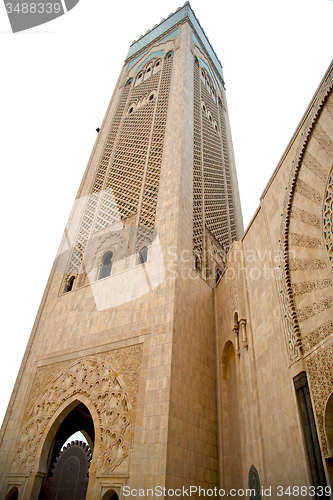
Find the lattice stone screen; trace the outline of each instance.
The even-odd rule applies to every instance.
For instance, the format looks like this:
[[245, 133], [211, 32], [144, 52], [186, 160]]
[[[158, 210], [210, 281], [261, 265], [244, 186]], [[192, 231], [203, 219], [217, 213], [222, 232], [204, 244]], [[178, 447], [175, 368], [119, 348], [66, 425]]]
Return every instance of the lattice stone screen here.
[[[171, 53], [162, 61], [158, 60], [158, 71], [152, 75], [153, 60], [149, 64], [149, 79], [129, 81], [122, 90], [118, 104], [96, 172], [86, 204], [80, 225], [65, 274], [62, 289], [70, 277], [82, 274], [82, 264], [89, 239], [97, 232], [103, 230], [115, 222], [135, 216], [134, 224], [154, 229], [162, 158], [173, 58]], [[81, 278], [76, 287], [85, 284], [84, 277]], [[140, 230], [138, 239], [142, 239]]]

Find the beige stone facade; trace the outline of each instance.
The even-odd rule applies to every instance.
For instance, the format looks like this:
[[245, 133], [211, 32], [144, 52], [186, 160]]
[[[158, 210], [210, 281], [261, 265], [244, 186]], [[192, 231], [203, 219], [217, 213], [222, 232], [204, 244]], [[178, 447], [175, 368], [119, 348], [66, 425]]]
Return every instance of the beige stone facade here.
[[[83, 431], [92, 452], [86, 500], [109, 499], [115, 492], [121, 500], [142, 490], [141, 496], [159, 498], [159, 488], [181, 492], [192, 487], [191, 497], [199, 498], [199, 487], [222, 497], [235, 489], [237, 499], [250, 487], [271, 489], [273, 499], [290, 486], [296, 497], [313, 498], [312, 489], [329, 485], [333, 461], [332, 298], [331, 206], [332, 202], [333, 124], [332, 81], [329, 69], [261, 199], [261, 205], [243, 236], [238, 189], [221, 65], [188, 3], [132, 45], [101, 127], [48, 282], [0, 434], [0, 498], [39, 499], [62, 444], [76, 431]], [[247, 497], [260, 498], [256, 491]]]

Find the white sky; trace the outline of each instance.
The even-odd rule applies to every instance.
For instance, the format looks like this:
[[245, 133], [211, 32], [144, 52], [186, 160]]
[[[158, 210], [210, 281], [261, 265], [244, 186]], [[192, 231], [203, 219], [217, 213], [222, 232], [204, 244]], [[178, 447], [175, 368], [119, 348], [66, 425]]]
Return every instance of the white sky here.
[[[1, 251], [2, 273], [2, 326], [0, 360], [0, 423], [3, 418], [60, 239], [96, 137], [95, 127], [100, 126], [130, 44], [181, 5], [180, 0], [170, 0], [166, 2], [142, 0], [80, 0], [79, 4], [67, 14], [49, 23], [21, 33], [12, 34], [3, 3], [0, 2], [0, 46], [1, 50], [0, 137], [2, 240]], [[259, 198], [327, 68], [332, 57], [332, 0], [192, 0], [191, 5], [224, 68], [224, 72], [245, 228], [259, 204]]]

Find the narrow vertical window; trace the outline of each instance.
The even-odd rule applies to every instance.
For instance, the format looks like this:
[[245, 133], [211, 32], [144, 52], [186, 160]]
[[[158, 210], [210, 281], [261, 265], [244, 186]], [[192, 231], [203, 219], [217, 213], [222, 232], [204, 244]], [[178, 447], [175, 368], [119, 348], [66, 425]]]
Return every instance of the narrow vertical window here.
[[108, 252], [104, 257], [102, 262], [102, 266], [100, 270], [99, 277], [98, 279], [102, 279], [106, 277], [110, 276], [112, 267], [112, 260], [113, 254], [112, 252]]
[[148, 252], [148, 248], [149, 247], [145, 246], [141, 248], [139, 252], [139, 264], [142, 264], [147, 262]]
[[64, 291], [67, 292], [71, 291], [73, 288], [74, 283], [75, 279], [75, 277], [73, 276], [69, 279]]

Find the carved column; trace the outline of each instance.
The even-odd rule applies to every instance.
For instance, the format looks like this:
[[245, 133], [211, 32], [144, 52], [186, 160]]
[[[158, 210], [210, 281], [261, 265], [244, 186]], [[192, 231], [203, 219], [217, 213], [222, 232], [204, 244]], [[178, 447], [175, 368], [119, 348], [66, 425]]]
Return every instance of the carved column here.
[[242, 336], [242, 339], [243, 347], [247, 348], [248, 346], [247, 336], [246, 329], [246, 319], [240, 319], [239, 323]]
[[239, 336], [238, 338], [239, 330], [239, 326], [238, 324], [234, 326], [233, 329], [235, 341], [235, 352], [236, 356], [240, 356], [239, 341]]

